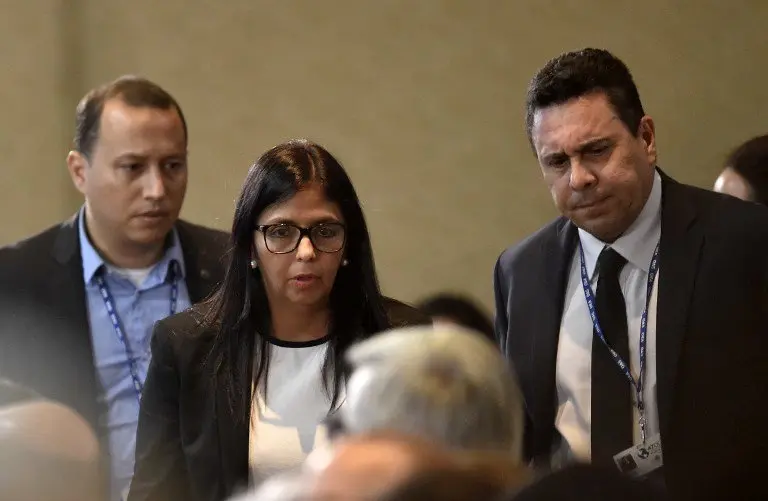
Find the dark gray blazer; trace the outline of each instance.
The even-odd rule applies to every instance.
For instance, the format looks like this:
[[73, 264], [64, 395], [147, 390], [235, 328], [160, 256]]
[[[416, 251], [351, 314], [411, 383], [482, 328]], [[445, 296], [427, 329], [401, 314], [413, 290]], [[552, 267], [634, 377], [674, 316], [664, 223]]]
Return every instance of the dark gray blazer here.
[[[662, 173], [662, 212], [660, 252], [660, 277], [657, 308], [657, 394], [666, 483], [675, 499], [704, 499], [725, 486], [749, 493], [750, 485], [763, 495], [765, 484], [755, 485], [751, 476], [768, 450], [768, 230], [768, 208], [678, 183]], [[555, 378], [558, 337], [570, 262], [577, 247], [577, 228], [563, 216], [501, 255], [495, 267], [496, 328], [499, 345], [517, 371], [526, 402], [525, 455], [543, 465], [560, 439], [554, 426], [557, 401]]]

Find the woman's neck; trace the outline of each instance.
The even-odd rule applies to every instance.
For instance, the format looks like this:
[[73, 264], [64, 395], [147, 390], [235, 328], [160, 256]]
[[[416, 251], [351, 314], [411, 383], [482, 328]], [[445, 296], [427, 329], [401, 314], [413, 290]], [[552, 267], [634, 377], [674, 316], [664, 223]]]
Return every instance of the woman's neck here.
[[330, 311], [326, 308], [295, 307], [275, 308], [271, 313], [272, 327], [273, 331], [272, 335], [276, 338], [283, 341], [298, 342], [310, 341], [320, 339], [327, 335], [330, 322]]

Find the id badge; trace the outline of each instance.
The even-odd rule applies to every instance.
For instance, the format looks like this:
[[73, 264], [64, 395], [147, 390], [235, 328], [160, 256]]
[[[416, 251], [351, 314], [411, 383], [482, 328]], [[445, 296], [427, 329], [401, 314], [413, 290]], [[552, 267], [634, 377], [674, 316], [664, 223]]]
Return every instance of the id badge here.
[[660, 434], [656, 434], [648, 438], [646, 443], [636, 445], [614, 456], [613, 458], [619, 470], [623, 473], [633, 477], [642, 477], [663, 466], [662, 448]]

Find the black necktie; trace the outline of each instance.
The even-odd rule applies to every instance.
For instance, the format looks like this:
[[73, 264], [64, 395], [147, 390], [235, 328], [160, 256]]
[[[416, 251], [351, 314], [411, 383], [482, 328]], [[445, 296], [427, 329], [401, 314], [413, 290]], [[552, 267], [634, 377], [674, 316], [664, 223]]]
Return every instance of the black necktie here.
[[[633, 445], [633, 429], [632, 386], [611, 355], [608, 349], [595, 333], [593, 333], [592, 354], [591, 426], [592, 462], [606, 464], [612, 461], [613, 456]], [[625, 300], [621, 291], [619, 280], [619, 273], [626, 263], [625, 259], [612, 249], [605, 247], [598, 258], [598, 271], [599, 275], [595, 300], [596, 313], [605, 338], [608, 343], [628, 365], [629, 363], [629, 347]]]

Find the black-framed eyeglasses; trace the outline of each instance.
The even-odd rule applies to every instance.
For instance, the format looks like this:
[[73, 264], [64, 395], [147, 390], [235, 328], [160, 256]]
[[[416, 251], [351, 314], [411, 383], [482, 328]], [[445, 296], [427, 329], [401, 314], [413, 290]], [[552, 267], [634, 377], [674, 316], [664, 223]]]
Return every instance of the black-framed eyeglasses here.
[[339, 252], [344, 247], [346, 235], [345, 225], [341, 223], [327, 222], [329, 223], [319, 223], [307, 228], [300, 227], [290, 223], [282, 223], [256, 226], [256, 230], [262, 233], [267, 250], [275, 254], [286, 254], [294, 251], [305, 236], [309, 238], [314, 248], [320, 252], [329, 253]]

